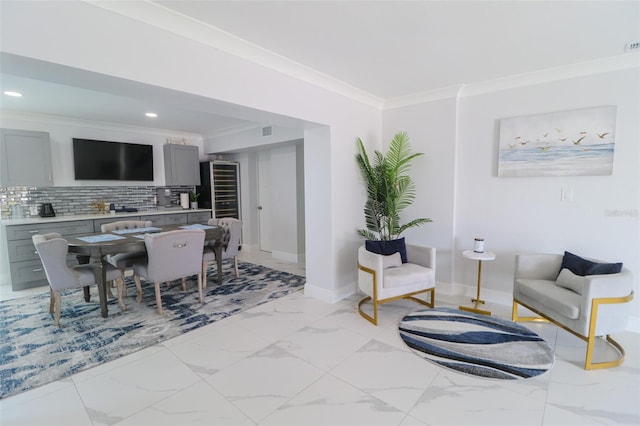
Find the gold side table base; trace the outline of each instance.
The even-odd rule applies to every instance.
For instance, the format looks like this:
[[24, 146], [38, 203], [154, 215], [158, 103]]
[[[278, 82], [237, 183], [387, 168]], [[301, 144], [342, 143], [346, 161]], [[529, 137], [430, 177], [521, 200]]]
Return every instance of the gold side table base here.
[[489, 311], [483, 310], [477, 308], [477, 304], [476, 302], [475, 307], [459, 306], [459, 309], [465, 311], [476, 313], [484, 315], [490, 316], [493, 314]]

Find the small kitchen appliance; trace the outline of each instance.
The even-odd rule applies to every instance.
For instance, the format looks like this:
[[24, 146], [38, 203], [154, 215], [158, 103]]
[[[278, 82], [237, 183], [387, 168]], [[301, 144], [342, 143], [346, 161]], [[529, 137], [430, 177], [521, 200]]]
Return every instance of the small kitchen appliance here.
[[39, 216], [42, 217], [55, 217], [55, 212], [51, 203], [42, 203], [40, 207]]

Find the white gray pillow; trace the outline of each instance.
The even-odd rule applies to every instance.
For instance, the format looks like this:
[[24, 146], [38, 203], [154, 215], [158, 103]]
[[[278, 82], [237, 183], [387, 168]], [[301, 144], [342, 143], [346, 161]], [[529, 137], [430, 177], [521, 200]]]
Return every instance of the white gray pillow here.
[[399, 252], [397, 252], [390, 255], [382, 255], [383, 257], [383, 269], [402, 266], [402, 262], [401, 255]]
[[587, 282], [588, 278], [583, 276], [576, 275], [573, 272], [566, 268], [562, 268], [556, 280], [556, 284], [557, 286], [571, 290], [578, 294], [582, 295], [583, 289]]

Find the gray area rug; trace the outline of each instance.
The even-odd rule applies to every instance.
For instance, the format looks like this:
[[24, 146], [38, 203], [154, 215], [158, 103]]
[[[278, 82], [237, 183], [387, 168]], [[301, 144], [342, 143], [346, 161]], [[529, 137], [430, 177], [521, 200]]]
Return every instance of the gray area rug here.
[[304, 288], [305, 278], [254, 264], [239, 262], [240, 278], [235, 278], [232, 264], [225, 262], [223, 266], [223, 285], [214, 282], [217, 277], [215, 266], [208, 270], [209, 280], [205, 293], [205, 304], [199, 304], [196, 278], [187, 280], [187, 291], [183, 292], [180, 280], [162, 287], [163, 315], [157, 315], [153, 282], [143, 282], [143, 299], [141, 304], [135, 303], [135, 286], [131, 278], [127, 278], [128, 295], [125, 299], [127, 311], [121, 312], [115, 298], [109, 301], [109, 318], [101, 318], [96, 286], [91, 287], [91, 302], [85, 303], [82, 289], [68, 291], [63, 294], [60, 327], [53, 326], [53, 315], [49, 313], [49, 292], [34, 296], [0, 302], [0, 399], [73, 375], [79, 372], [142, 349]]
[[417, 310], [404, 317], [399, 325], [399, 332], [401, 337], [414, 353], [438, 365], [463, 373], [479, 377], [495, 379], [518, 379], [535, 377], [551, 369], [554, 363], [554, 353], [550, 346], [538, 335], [524, 326], [504, 319], [447, 308]]

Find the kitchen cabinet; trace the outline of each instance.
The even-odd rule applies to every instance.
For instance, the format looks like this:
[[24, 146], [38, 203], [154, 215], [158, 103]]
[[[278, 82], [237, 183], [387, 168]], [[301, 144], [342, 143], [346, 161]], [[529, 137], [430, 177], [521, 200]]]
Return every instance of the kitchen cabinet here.
[[199, 223], [202, 224], [207, 224], [209, 219], [212, 217], [211, 212], [207, 211], [203, 211], [201, 212], [191, 212], [187, 213], [188, 220], [187, 220], [189, 224]]
[[53, 179], [50, 141], [49, 134], [45, 132], [30, 131], [9, 129], [0, 129], [0, 187], [19, 186], [53, 186]]
[[[13, 290], [18, 290], [47, 285], [48, 283], [42, 264], [31, 239], [32, 235], [56, 232], [64, 236], [93, 234], [93, 221], [67, 221], [69, 222], [48, 223], [6, 226], [6, 234], [10, 276]], [[66, 262], [71, 265], [77, 264], [76, 255], [69, 255]]]
[[199, 162], [199, 154], [197, 146], [189, 145], [165, 144], [163, 147], [166, 185], [200, 185]]
[[[4, 236], [6, 241], [8, 264], [3, 263], [1, 266], [3, 271], [9, 271], [9, 277], [13, 291], [48, 285], [42, 264], [35, 250], [31, 237], [35, 234], [43, 234], [53, 232], [59, 233], [63, 236], [80, 236], [101, 232], [101, 224], [127, 220], [151, 220], [153, 225], [181, 225], [197, 223], [206, 224], [211, 217], [211, 211], [207, 210], [199, 211], [159, 212], [139, 212], [134, 215], [120, 215], [112, 216], [96, 215], [95, 219], [68, 220], [63, 216], [38, 223], [7, 225], [3, 226]], [[69, 255], [66, 260], [69, 265], [78, 264], [75, 255]]]
[[102, 219], [93, 219], [93, 226], [94, 232], [99, 233], [97, 232], [102, 232], [101, 226], [106, 223], [111, 223], [119, 221], [130, 221], [149, 220], [145, 218], [142, 220], [140, 216], [130, 216], [119, 218], [116, 216], [112, 216]]

